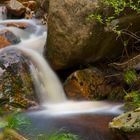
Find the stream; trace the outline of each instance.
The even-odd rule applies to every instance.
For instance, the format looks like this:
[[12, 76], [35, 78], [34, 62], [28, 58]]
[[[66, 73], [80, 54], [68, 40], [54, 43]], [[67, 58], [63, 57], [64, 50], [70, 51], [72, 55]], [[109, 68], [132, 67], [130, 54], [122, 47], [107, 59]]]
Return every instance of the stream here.
[[[12, 31], [15, 34], [22, 39], [20, 43], [16, 45], [12, 45], [2, 49], [0, 51], [6, 50], [13, 49], [20, 51], [24, 55], [31, 61], [30, 70], [38, 96], [40, 103], [40, 107], [36, 109], [32, 109], [23, 114], [30, 118], [32, 122], [31, 127], [36, 128], [41, 133], [45, 133], [43, 132], [49, 133], [55, 130], [63, 129], [78, 135], [81, 137], [81, 140], [116, 140], [117, 138], [110, 133], [108, 128], [108, 124], [112, 119], [113, 117], [118, 115], [123, 112], [121, 109], [124, 104], [117, 103], [113, 103], [105, 101], [78, 101], [80, 102], [73, 101], [69, 101], [66, 96], [61, 83], [59, 79], [50, 67], [48, 63], [43, 56], [43, 49], [45, 45], [47, 36], [47, 29], [34, 20], [0, 20], [1, 27], [0, 25], [0, 30], [5, 29]], [[19, 22], [28, 23], [32, 25], [30, 29], [25, 30], [14, 27], [6, 27], [2, 24], [10, 22]], [[35, 139], [36, 135], [36, 132], [30, 132], [31, 139]], [[25, 133], [23, 129], [22, 132], [26, 137], [26, 131]]]

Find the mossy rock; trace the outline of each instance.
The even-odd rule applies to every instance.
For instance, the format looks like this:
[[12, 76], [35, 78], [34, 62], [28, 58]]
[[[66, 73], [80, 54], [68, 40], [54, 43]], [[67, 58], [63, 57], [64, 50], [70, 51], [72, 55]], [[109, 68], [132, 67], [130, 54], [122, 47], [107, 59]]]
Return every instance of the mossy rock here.
[[32, 78], [30, 72], [30, 68], [29, 66], [30, 64], [27, 58], [20, 53], [19, 51], [10, 49], [3, 49], [0, 53], [0, 107], [4, 110], [13, 110], [18, 108], [22, 109], [26, 109], [33, 106], [37, 105], [37, 101], [34, 92], [35, 94]]
[[140, 136], [140, 108], [139, 108], [134, 111], [128, 112], [121, 115], [113, 119], [112, 122], [109, 123], [109, 127], [115, 134], [120, 135], [121, 138], [124, 138], [124, 140], [133, 140], [131, 139], [135, 140], [139, 140]]
[[110, 92], [110, 87], [106, 84], [105, 80], [104, 75], [102, 72], [95, 68], [85, 68], [87, 69], [79, 70], [78, 70], [72, 73], [67, 79], [64, 84], [64, 86], [66, 93], [69, 98], [77, 100], [77, 99], [84, 100], [102, 99], [108, 96]]

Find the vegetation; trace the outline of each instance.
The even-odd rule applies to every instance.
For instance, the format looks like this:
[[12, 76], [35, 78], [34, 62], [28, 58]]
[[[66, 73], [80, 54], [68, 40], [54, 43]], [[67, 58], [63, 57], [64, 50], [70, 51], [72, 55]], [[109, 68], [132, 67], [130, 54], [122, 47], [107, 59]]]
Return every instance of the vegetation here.
[[105, 7], [109, 7], [113, 9], [113, 10], [112, 14], [106, 16], [102, 14], [99, 13], [101, 12], [94, 13], [89, 15], [88, 18], [89, 19], [95, 19], [100, 23], [107, 25], [113, 20], [120, 16], [123, 12], [125, 12], [126, 9], [129, 9], [134, 11], [138, 13], [140, 13], [140, 0], [138, 0], [134, 2], [134, 0], [101, 0], [101, 4]]
[[[26, 130], [26, 127], [29, 134], [32, 131], [34, 131], [34, 128], [29, 128], [29, 131], [27, 127], [31, 125], [31, 121], [26, 117], [25, 116], [20, 114], [16, 112], [17, 113], [13, 113], [9, 115], [7, 115], [4, 117], [0, 119], [0, 129], [3, 129], [3, 133], [0, 133], [0, 138], [1, 140], [1, 135], [3, 135], [4, 133], [3, 140], [8, 137], [9, 138], [10, 136], [10, 140], [14, 140], [15, 137], [16, 139], [17, 140], [26, 140], [23, 136], [16, 132], [20, 131], [21, 128], [25, 128]], [[39, 133], [36, 138], [33, 139], [37, 140], [80, 140], [78, 136], [69, 132], [67, 132], [64, 130], [61, 130], [54, 132], [50, 134]], [[27, 139], [29, 140], [31, 138]]]
[[[136, 35], [137, 34], [130, 32], [128, 27], [126, 30], [120, 28], [118, 24], [117, 23], [113, 25], [112, 26], [112, 21], [124, 15], [127, 15], [127, 12], [130, 11], [134, 13], [140, 13], [140, 0], [101, 0], [101, 4], [103, 7], [107, 7], [111, 9], [110, 11], [111, 11], [108, 15], [104, 15], [100, 10], [95, 13], [91, 14], [88, 16], [88, 20], [97, 20], [98, 22], [99, 23], [105, 26], [110, 30], [114, 32], [117, 36], [121, 38], [126, 54], [128, 55], [126, 47], [127, 47], [128, 43], [130, 38], [134, 38], [134, 39], [138, 40], [139, 37]], [[134, 109], [138, 107], [140, 107], [140, 92], [137, 90], [133, 89], [133, 86], [138, 79], [137, 80], [137, 76], [134, 70], [129, 70], [124, 73], [124, 80], [126, 84], [130, 87], [128, 90], [129, 91], [124, 91], [126, 95], [124, 98], [124, 99], [126, 102], [126, 107], [130, 109]], [[127, 39], [124, 40], [122, 36], [123, 34], [126, 35], [130, 36], [130, 37], [127, 41]]]
[[126, 103], [125, 105], [126, 109], [132, 110], [137, 108], [140, 107], [140, 92], [136, 91], [133, 91], [129, 93], [126, 93], [125, 99]]
[[137, 78], [136, 74], [134, 70], [129, 70], [125, 72], [124, 77], [125, 82], [129, 85], [133, 84], [137, 79]]
[[[127, 11], [129, 9], [129, 11], [133, 11], [137, 13], [140, 13], [140, 0], [135, 0], [137, 1], [131, 0], [101, 0], [101, 5], [104, 7], [110, 7], [112, 10], [112, 15], [111, 12], [107, 15], [101, 14], [102, 12], [100, 10], [95, 13], [90, 14], [87, 19], [90, 20], [94, 19], [98, 21], [101, 25], [102, 24], [109, 28], [108, 29], [113, 31], [114, 32], [119, 36], [122, 34], [125, 34], [125, 31], [120, 29], [119, 26], [120, 25], [113, 25], [112, 27], [111, 22], [115, 19], [116, 19], [122, 15], [125, 14], [128, 12], [125, 13], [125, 11]], [[127, 35], [131, 35], [131, 33], [127, 33]]]
[[52, 133], [48, 135], [46, 134], [47, 135], [43, 134], [39, 134], [37, 138], [34, 140], [80, 140], [78, 136], [69, 132], [65, 132], [64, 130], [64, 132], [60, 130], [61, 131], [57, 131]]
[[137, 76], [134, 70], [130, 70], [126, 71], [124, 75], [124, 79], [127, 85], [131, 86], [130, 87], [128, 90], [128, 91], [129, 92], [125, 91], [126, 95], [125, 95], [124, 99], [126, 102], [125, 106], [126, 108], [127, 109], [132, 110], [137, 108], [140, 107], [140, 92], [137, 90], [133, 89], [133, 85], [137, 82]]

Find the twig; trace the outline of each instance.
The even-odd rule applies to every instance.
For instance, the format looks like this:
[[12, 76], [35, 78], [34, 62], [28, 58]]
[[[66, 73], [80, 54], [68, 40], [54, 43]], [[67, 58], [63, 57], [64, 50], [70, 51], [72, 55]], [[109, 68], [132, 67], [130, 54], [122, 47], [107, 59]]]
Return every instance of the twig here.
[[18, 133], [14, 130], [9, 128], [5, 128], [4, 133], [4, 134], [8, 135], [7, 134], [15, 138], [15, 140], [29, 140], [27, 139]]

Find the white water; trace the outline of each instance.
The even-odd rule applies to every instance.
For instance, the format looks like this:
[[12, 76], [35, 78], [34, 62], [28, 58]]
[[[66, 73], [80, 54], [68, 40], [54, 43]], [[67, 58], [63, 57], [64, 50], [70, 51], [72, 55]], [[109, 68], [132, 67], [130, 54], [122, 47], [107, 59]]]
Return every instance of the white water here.
[[3, 20], [7, 18], [7, 10], [5, 6], [1, 5], [0, 6], [0, 20]]
[[62, 86], [59, 80], [56, 75], [45, 60], [42, 55], [31, 49], [29, 49], [22, 47], [17, 48], [20, 49], [23, 53], [29, 57], [33, 64], [32, 66], [31, 64], [31, 70], [33, 78], [35, 83], [36, 89], [39, 95], [41, 102], [46, 103], [58, 103], [66, 101], [66, 99], [64, 91]]
[[[45, 108], [45, 112], [51, 114], [66, 114], [85, 113], [100, 112], [115, 113], [119, 113], [123, 112], [119, 109], [122, 105], [115, 104], [111, 104], [104, 101], [94, 102], [96, 101], [88, 102], [89, 101], [79, 102], [69, 101], [67, 100], [61, 83], [49, 65], [43, 57], [42, 53], [46, 41], [47, 35], [47, 31], [44, 31], [44, 29], [42, 26], [35, 24], [35, 22], [28, 20], [23, 20], [17, 21], [16, 19], [16, 22], [26, 22], [36, 27], [36, 29], [32, 34], [27, 31], [13, 27], [1, 27], [11, 31], [17, 35], [21, 39], [21, 43], [20, 43], [16, 45], [9, 46], [8, 48], [20, 50], [23, 54], [29, 58], [32, 64], [30, 66], [32, 75], [36, 90], [42, 106]], [[4, 23], [9, 22], [9, 21], [2, 21], [0, 23]], [[10, 20], [10, 23], [11, 22], [15, 22], [14, 20]]]

